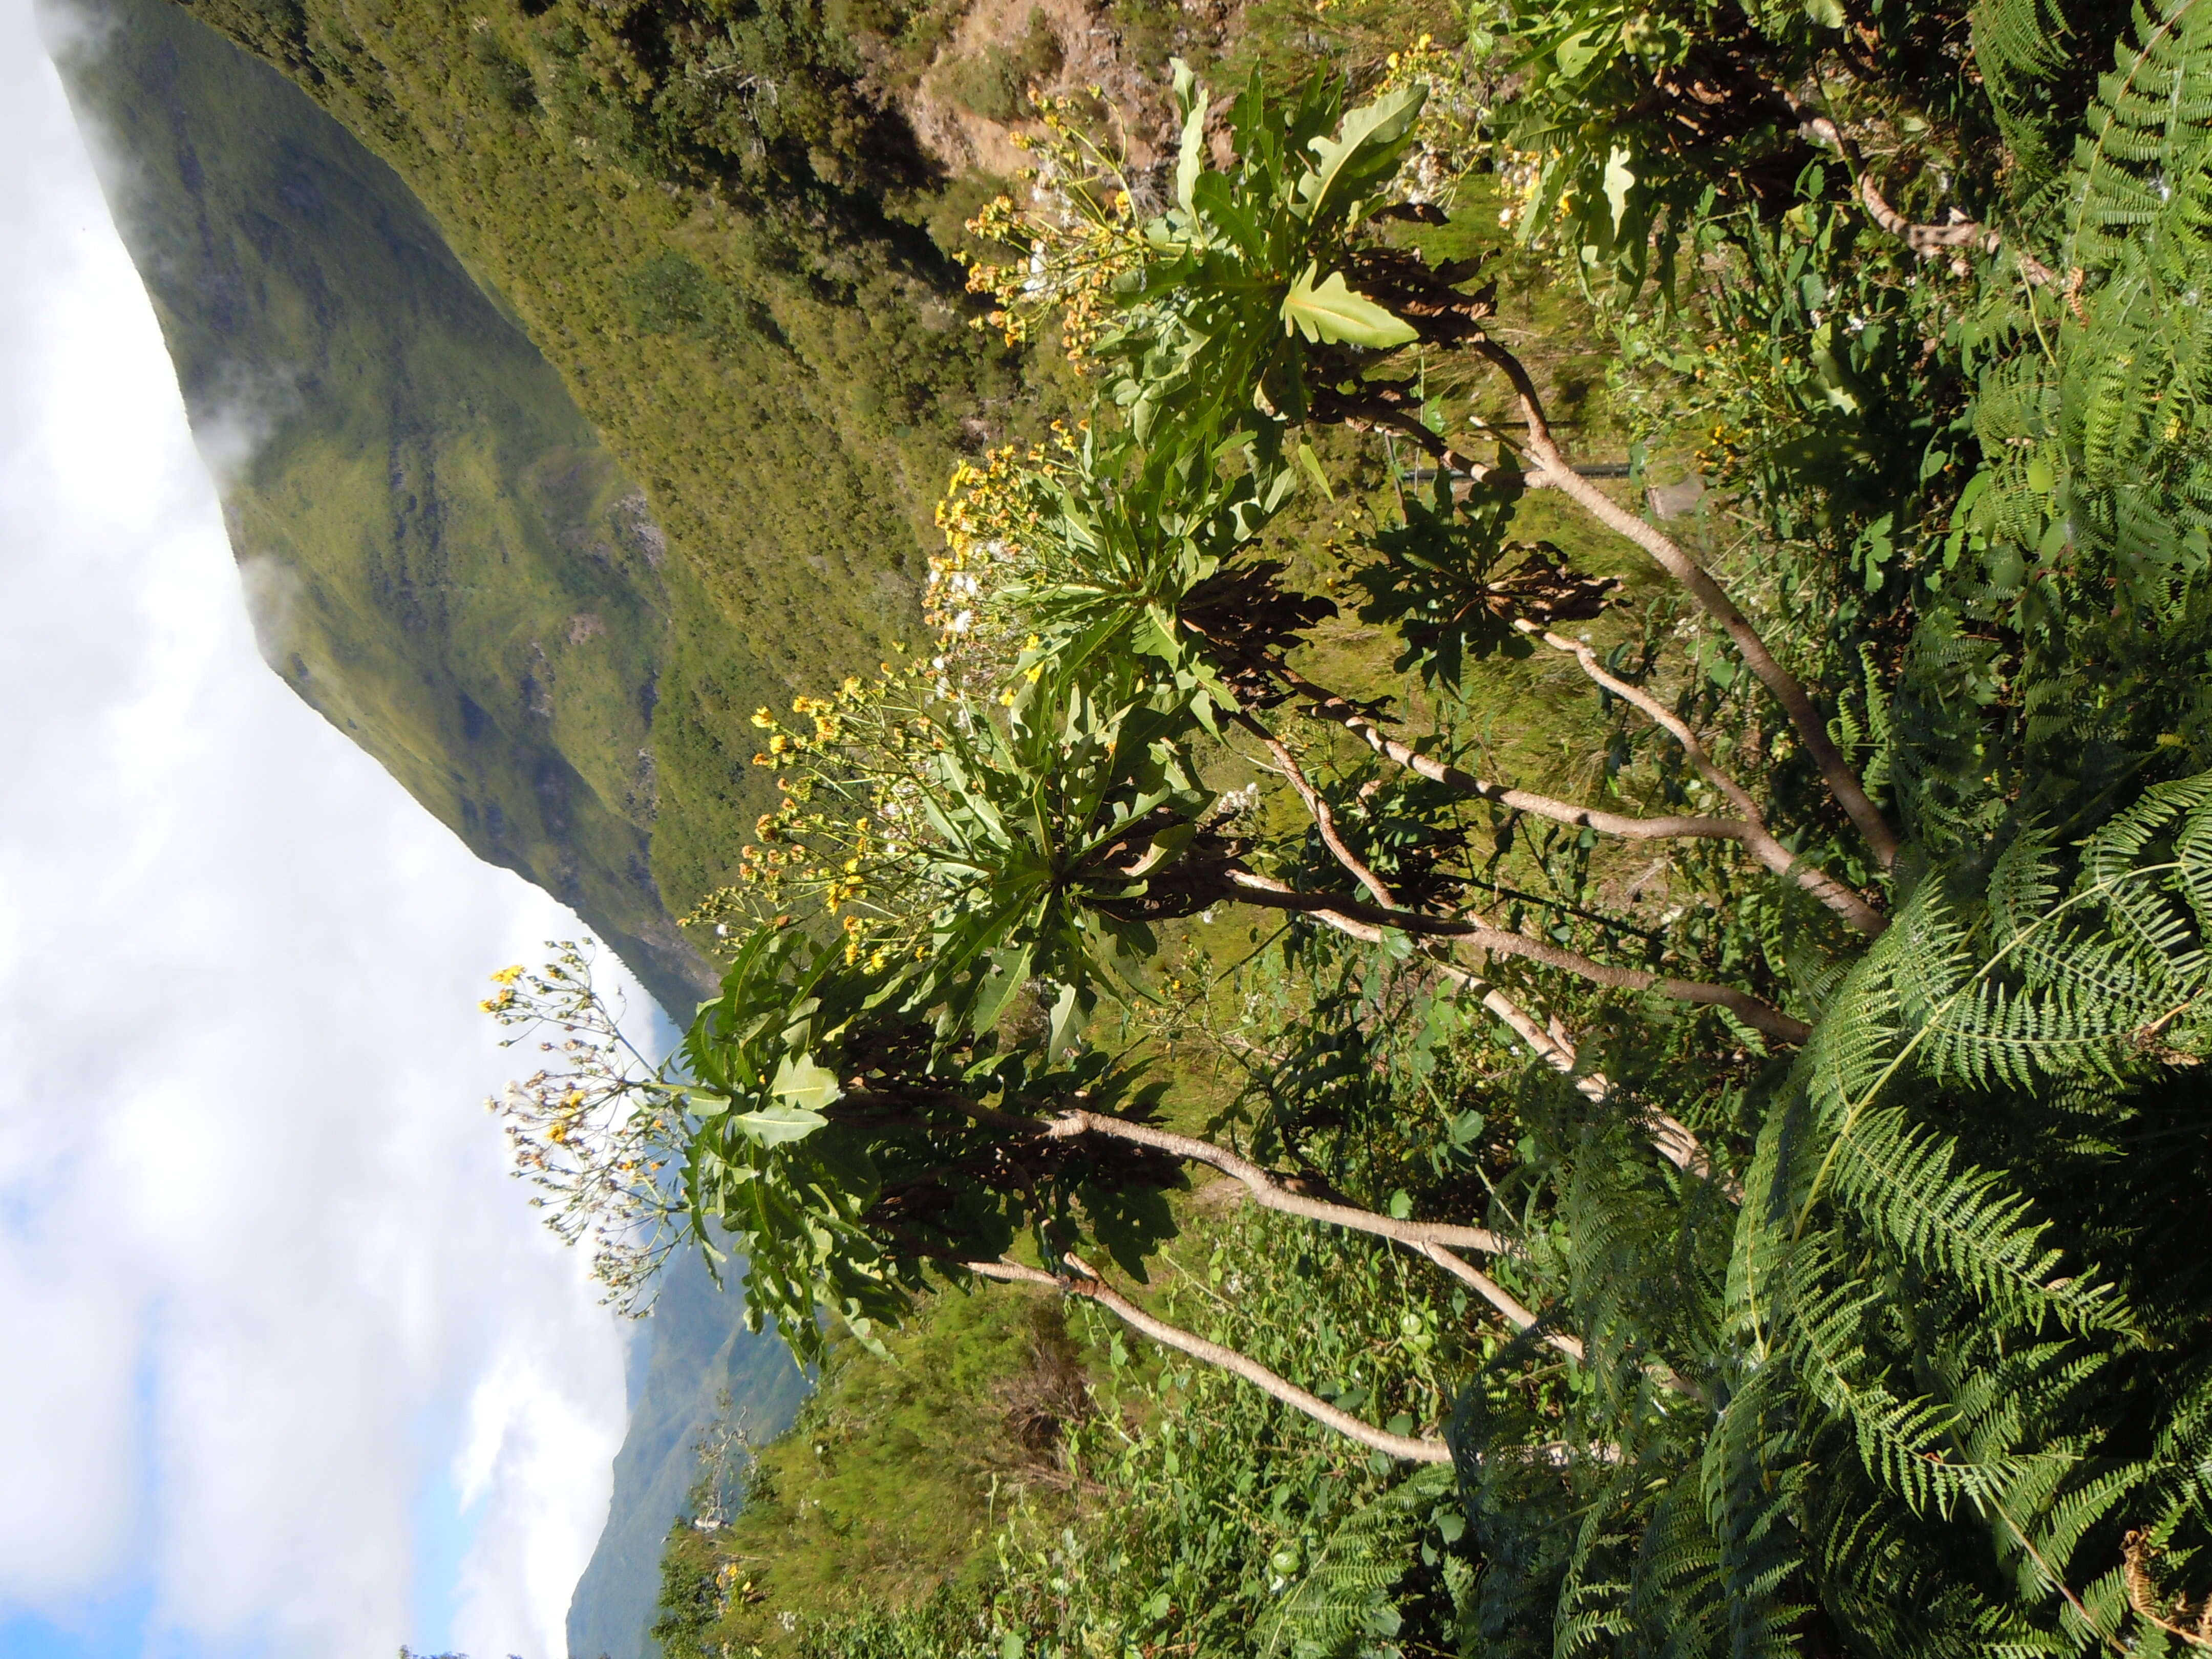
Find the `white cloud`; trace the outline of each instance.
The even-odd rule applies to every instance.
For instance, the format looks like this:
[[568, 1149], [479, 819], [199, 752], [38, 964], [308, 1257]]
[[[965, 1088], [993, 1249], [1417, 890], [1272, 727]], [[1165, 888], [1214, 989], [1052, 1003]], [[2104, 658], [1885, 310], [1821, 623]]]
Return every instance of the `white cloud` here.
[[[402, 1641], [555, 1659], [568, 1595], [602, 1522], [623, 1407], [622, 1332], [524, 1202], [481, 1101], [513, 1069], [475, 1006], [488, 970], [577, 931], [573, 917], [509, 874], [484, 866], [263, 667], [214, 496], [152, 319], [21, 0], [0, 3], [0, 1621], [22, 1611], [65, 1620], [105, 1594], [144, 1589], [156, 1635], [291, 1656], [388, 1655]], [[471, 1507], [465, 1559], [440, 1559], [418, 1534], [424, 1504], [445, 1492]], [[451, 1632], [410, 1627], [425, 1588], [458, 1607]]]

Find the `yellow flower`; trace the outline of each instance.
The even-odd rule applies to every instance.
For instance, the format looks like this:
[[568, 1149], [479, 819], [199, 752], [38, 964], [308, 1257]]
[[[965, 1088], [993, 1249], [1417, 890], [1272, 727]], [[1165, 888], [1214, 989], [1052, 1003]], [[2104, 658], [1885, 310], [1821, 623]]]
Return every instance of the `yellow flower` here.
[[1002, 707], [1012, 707], [1016, 701], [1016, 691], [1011, 688], [1000, 693], [999, 702]]
[[778, 733], [770, 738], [769, 751], [770, 755], [780, 756], [790, 752], [792, 746], [791, 739], [785, 734]]
[[757, 727], [763, 729], [773, 729], [775, 724], [775, 718], [769, 708], [764, 706], [756, 710], [750, 717], [751, 723]]
[[512, 986], [520, 978], [525, 970], [521, 964], [513, 964], [494, 974], [491, 977], [494, 982], [505, 986]]

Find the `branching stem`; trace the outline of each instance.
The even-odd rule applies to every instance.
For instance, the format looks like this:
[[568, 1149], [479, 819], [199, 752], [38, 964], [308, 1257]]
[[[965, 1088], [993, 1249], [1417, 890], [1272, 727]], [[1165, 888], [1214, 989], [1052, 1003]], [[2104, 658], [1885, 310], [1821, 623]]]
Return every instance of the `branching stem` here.
[[1305, 912], [1334, 927], [1346, 919], [1407, 933], [1455, 939], [1493, 953], [1534, 962], [1611, 988], [1658, 994], [1674, 1000], [1725, 1008], [1747, 1024], [1781, 1042], [1801, 1044], [1811, 1036], [1812, 1028], [1738, 988], [1678, 979], [1604, 963], [1544, 941], [1479, 921], [1432, 917], [1404, 909], [1371, 905], [1335, 896], [1301, 892], [1255, 872], [1232, 868], [1226, 874], [1245, 901], [1258, 906]]
[[1602, 668], [1592, 647], [1524, 622], [1516, 622], [1518, 630], [1540, 639], [1548, 647], [1574, 655], [1585, 675], [1606, 691], [1639, 710], [1675, 739], [1702, 777], [1727, 797], [1741, 815], [1741, 833], [1733, 838], [1769, 870], [1794, 882], [1869, 937], [1877, 937], [1887, 926], [1887, 919], [1856, 892], [1794, 854], [1771, 833], [1754, 798], [1715, 763], [1689, 726], [1647, 690], [1620, 679]]
[[1526, 453], [1536, 467], [1526, 476], [1530, 487], [1553, 489], [1648, 554], [1721, 623], [1746, 663], [1778, 700], [1836, 799], [1885, 868], [1893, 865], [1899, 848], [1896, 835], [1865, 794], [1859, 780], [1834, 743], [1804, 686], [1776, 660], [1754, 628], [1725, 591], [1686, 549], [1659, 528], [1613, 501], [1593, 483], [1577, 475], [1558, 448], [1533, 380], [1516, 356], [1492, 339], [1473, 343], [1472, 349], [1505, 374], [1527, 422]]
[[1262, 1207], [1393, 1240], [1423, 1251], [1449, 1247], [1497, 1254], [1508, 1249], [1505, 1241], [1487, 1229], [1443, 1223], [1400, 1220], [1364, 1208], [1328, 1201], [1291, 1191], [1264, 1169], [1209, 1141], [1084, 1109], [1059, 1115], [1047, 1133], [1056, 1139], [1095, 1133], [1152, 1148], [1182, 1159], [1207, 1164], [1240, 1182]]
[[[1831, 118], [1814, 112], [1784, 92], [1784, 98], [1800, 122], [1801, 133], [1835, 150], [1856, 178], [1857, 192], [1862, 204], [1879, 228], [1902, 241], [1922, 259], [1937, 258], [1969, 250], [1994, 256], [2004, 244], [2002, 234], [1954, 210], [1952, 220], [1942, 225], [1915, 223], [1891, 206], [1864, 166], [1857, 146]], [[2042, 288], [2057, 282], [2057, 273], [2021, 248], [2014, 248], [2021, 273], [2032, 285]]]
[[1440, 1437], [1396, 1435], [1370, 1425], [1291, 1382], [1246, 1355], [1158, 1320], [1115, 1291], [1097, 1273], [1073, 1255], [1065, 1258], [1072, 1272], [1065, 1277], [1006, 1261], [963, 1262], [968, 1271], [998, 1280], [1043, 1285], [1094, 1302], [1157, 1342], [1243, 1378], [1275, 1399], [1357, 1443], [1403, 1461], [1447, 1465], [1453, 1461], [1449, 1449]]
[[[1488, 1230], [1441, 1223], [1402, 1221], [1362, 1208], [1323, 1200], [1291, 1191], [1263, 1169], [1212, 1143], [1101, 1114], [1074, 1110], [1057, 1119], [1049, 1133], [1057, 1137], [1097, 1133], [1146, 1146], [1189, 1161], [1206, 1164], [1240, 1182], [1262, 1207], [1391, 1240], [1413, 1249], [1476, 1291], [1519, 1331], [1537, 1323], [1537, 1316], [1496, 1281], [1453, 1253], [1457, 1249], [1498, 1254], [1506, 1250], [1506, 1242]], [[1584, 1358], [1583, 1344], [1570, 1334], [1547, 1332], [1546, 1340], [1578, 1362]]]
[[[1413, 750], [1383, 730], [1379, 721], [1358, 705], [1291, 670], [1278, 670], [1280, 678], [1309, 701], [1314, 716], [1340, 726], [1382, 757], [1438, 784], [1534, 817], [1623, 840], [1702, 839], [1734, 841], [1771, 871], [1788, 878], [1871, 937], [1887, 926], [1886, 919], [1851, 890], [1792, 854], [1769, 831], [1754, 807], [1745, 819], [1702, 816], [1639, 817], [1610, 812], [1484, 780]], [[1637, 695], [1626, 699], [1647, 714], [1663, 704], [1607, 675], [1598, 683]], [[1679, 738], [1688, 730], [1668, 714], [1669, 731]], [[1574, 644], [1547, 635], [1547, 641], [1572, 651]], [[1731, 784], [1719, 786], [1736, 801], [1741, 792]], [[1700, 747], [1692, 751], [1693, 764], [1705, 754]]]

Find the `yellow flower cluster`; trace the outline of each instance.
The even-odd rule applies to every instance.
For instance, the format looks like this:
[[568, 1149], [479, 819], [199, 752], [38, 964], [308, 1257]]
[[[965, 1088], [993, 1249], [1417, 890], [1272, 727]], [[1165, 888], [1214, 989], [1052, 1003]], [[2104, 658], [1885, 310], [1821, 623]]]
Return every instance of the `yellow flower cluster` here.
[[1016, 143], [1038, 157], [1038, 165], [1024, 172], [1035, 205], [1025, 210], [1006, 196], [999, 197], [967, 226], [977, 238], [1012, 250], [1015, 257], [1005, 261], [970, 261], [969, 289], [994, 298], [997, 307], [977, 324], [999, 328], [1010, 346], [1031, 338], [1042, 324], [1057, 322], [1069, 360], [1081, 364], [1103, 330], [1114, 279], [1152, 257], [1137, 222], [1121, 157], [1109, 156], [1079, 129], [1069, 98], [1047, 98], [1039, 103], [1042, 134], [1017, 136]]
[[959, 690], [980, 694], [1006, 679], [1015, 659], [1019, 591], [1037, 571], [1039, 538], [1054, 483], [1076, 464], [1086, 422], [1073, 429], [1057, 421], [1047, 442], [1027, 447], [1006, 446], [957, 465], [936, 510], [936, 523], [945, 537], [945, 551], [931, 556], [924, 595], [924, 617], [936, 638], [934, 689], [943, 697]]

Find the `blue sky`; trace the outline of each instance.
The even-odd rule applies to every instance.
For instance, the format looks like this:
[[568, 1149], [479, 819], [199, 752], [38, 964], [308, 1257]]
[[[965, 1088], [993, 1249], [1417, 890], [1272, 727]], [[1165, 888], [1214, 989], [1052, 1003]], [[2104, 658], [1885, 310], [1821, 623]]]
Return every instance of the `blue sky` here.
[[398, 1645], [555, 1659], [568, 1595], [602, 1525], [623, 1414], [623, 1330], [525, 1203], [483, 1102], [513, 1069], [477, 1006], [487, 973], [580, 930], [572, 916], [512, 875], [484, 866], [261, 665], [211, 483], [191, 443], [167, 359], [23, 0], [0, 0], [0, 1659], [390, 1656]]

